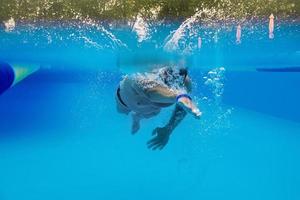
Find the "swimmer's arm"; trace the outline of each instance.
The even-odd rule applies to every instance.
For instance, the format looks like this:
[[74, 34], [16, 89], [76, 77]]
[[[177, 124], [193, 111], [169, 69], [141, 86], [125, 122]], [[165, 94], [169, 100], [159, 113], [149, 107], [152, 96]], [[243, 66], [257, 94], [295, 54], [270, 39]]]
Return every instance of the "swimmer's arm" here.
[[[136, 91], [141, 94], [143, 94], [151, 101], [157, 103], [171, 103], [171, 104], [176, 102], [176, 98], [179, 94], [179, 93], [169, 88], [162, 85], [158, 85], [152, 88], [146, 89], [140, 88], [142, 87], [138, 84], [136, 84], [135, 87]], [[187, 76], [184, 84], [187, 91], [187, 92], [191, 92], [192, 86], [191, 80], [190, 80], [189, 76]]]
[[152, 84], [157, 86], [145, 89], [140, 85], [142, 84], [136, 83], [133, 85], [136, 92], [137, 93], [147, 98], [152, 102], [157, 103], [169, 103], [171, 104], [176, 102], [176, 98], [178, 94], [167, 87], [166, 87], [162, 85], [156, 85], [157, 84], [154, 82], [148, 82], [149, 86], [150, 85]]
[[[146, 90], [145, 94], [152, 102], [165, 103], [174, 103], [176, 102], [176, 98], [179, 94], [179, 93], [173, 90], [171, 90], [167, 87], [161, 86], [160, 85], [147, 90]], [[192, 86], [191, 81], [189, 77], [187, 77], [185, 81], [185, 85], [186, 89], [187, 92], [191, 92]]]
[[145, 91], [146, 96], [153, 102], [162, 103], [174, 103], [176, 102], [176, 98], [178, 94], [175, 92], [166, 87], [162, 86], [157, 86], [155, 87], [154, 87]]
[[155, 129], [154, 130], [152, 134], [156, 136], [153, 138], [147, 143], [148, 147], [149, 148], [153, 150], [159, 149], [159, 150], [163, 149], [166, 144], [168, 143], [169, 137], [172, 133], [173, 131], [178, 125], [185, 117], [187, 113], [181, 106], [177, 105], [176, 105], [175, 109], [173, 112], [168, 124], [163, 127], [159, 127]]
[[175, 110], [174, 110], [170, 119], [168, 123], [165, 127], [166, 128], [169, 130], [170, 130], [170, 135], [173, 131], [178, 125], [185, 117], [187, 113], [182, 107], [177, 104], [176, 105]]

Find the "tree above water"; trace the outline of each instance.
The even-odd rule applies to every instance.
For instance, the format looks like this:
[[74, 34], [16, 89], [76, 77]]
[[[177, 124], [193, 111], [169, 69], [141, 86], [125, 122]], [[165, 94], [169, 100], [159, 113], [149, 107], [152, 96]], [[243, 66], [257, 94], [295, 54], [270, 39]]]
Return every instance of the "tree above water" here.
[[224, 18], [244, 18], [266, 16], [272, 13], [283, 18], [298, 17], [300, 12], [300, 6], [297, 0], [216, 0], [1, 0], [0, 5], [0, 20], [6, 20], [10, 18], [17, 20], [64, 20], [75, 19], [88, 17], [93, 19], [106, 20], [125, 20], [123, 21], [134, 20], [139, 14], [147, 19], [162, 20], [166, 19], [177, 20], [182, 20], [194, 15], [197, 11], [205, 9], [211, 9], [221, 13]]

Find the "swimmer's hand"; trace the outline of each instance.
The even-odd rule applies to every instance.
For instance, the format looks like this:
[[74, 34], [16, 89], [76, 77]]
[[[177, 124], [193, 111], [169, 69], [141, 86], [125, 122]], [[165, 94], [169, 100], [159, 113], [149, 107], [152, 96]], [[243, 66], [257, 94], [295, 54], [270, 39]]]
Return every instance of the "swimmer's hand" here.
[[191, 99], [185, 96], [180, 97], [177, 101], [177, 104], [182, 107], [185, 111], [193, 115], [196, 119], [200, 119], [200, 118], [202, 114], [195, 104], [193, 103]]
[[147, 142], [148, 148], [154, 150], [158, 149], [161, 150], [163, 149], [168, 142], [169, 141], [169, 137], [171, 133], [171, 130], [169, 128], [165, 127], [159, 127], [155, 129], [154, 129], [152, 133], [152, 135], [155, 135], [155, 137]]

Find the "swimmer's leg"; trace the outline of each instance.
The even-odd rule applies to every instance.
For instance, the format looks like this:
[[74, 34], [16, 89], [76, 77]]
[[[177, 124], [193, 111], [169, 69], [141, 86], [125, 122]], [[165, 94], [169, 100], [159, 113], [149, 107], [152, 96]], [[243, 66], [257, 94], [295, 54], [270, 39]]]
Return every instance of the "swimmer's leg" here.
[[140, 128], [140, 121], [142, 118], [143, 117], [139, 114], [135, 112], [132, 112], [132, 126], [131, 133], [133, 134], [137, 133]]
[[159, 114], [160, 110], [161, 109], [156, 109], [158, 110], [155, 110], [150, 113], [143, 113], [143, 114], [135, 112], [132, 112], [132, 126], [131, 133], [134, 134], [140, 129], [140, 120], [143, 119], [147, 119], [155, 116]]

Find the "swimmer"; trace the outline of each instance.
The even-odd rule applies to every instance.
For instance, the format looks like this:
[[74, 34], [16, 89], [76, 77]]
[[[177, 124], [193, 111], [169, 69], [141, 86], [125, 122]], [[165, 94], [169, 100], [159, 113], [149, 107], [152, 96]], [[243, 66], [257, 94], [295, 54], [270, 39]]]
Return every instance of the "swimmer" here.
[[159, 150], [163, 149], [168, 142], [170, 136], [179, 123], [183, 120], [187, 113], [192, 115], [198, 119], [202, 114], [195, 104], [193, 103], [192, 99], [188, 94], [191, 90], [191, 81], [188, 75], [187, 69], [183, 68], [178, 69], [169, 67], [165, 67], [163, 68], [154, 70], [151, 72], [142, 74], [138, 73], [130, 76], [125, 76], [123, 80], [121, 81], [116, 93], [117, 111], [124, 114], [131, 114], [132, 118], [132, 134], [136, 134], [140, 127], [140, 120], [153, 117], [159, 114], [162, 108], [168, 107], [175, 104], [175, 108], [169, 122], [163, 127], [158, 127], [153, 130], [152, 135], [154, 136], [147, 144], [150, 149], [154, 150], [159, 149]]

